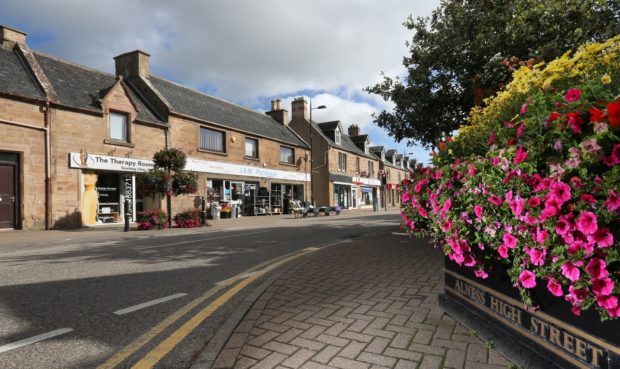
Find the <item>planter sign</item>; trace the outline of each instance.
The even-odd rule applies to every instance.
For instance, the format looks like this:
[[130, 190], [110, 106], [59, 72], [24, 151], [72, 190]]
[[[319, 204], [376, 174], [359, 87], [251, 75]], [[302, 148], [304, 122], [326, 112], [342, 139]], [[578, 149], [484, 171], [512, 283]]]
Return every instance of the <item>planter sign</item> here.
[[592, 336], [543, 313], [525, 310], [522, 303], [450, 271], [446, 271], [446, 291], [456, 298], [466, 301], [502, 323], [512, 328], [517, 332], [536, 342], [580, 368], [604, 368], [608, 357], [608, 349], [618, 349]]

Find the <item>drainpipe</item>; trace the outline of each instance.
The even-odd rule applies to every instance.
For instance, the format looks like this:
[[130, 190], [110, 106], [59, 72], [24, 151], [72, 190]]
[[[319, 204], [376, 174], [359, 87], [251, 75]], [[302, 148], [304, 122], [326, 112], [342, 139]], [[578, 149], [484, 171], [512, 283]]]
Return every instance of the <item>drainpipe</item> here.
[[51, 229], [51, 155], [50, 134], [51, 118], [50, 109], [50, 105], [49, 100], [45, 102], [44, 118], [45, 130], [44, 129], [45, 141], [45, 165], [46, 169], [45, 192], [45, 229], [47, 230]]

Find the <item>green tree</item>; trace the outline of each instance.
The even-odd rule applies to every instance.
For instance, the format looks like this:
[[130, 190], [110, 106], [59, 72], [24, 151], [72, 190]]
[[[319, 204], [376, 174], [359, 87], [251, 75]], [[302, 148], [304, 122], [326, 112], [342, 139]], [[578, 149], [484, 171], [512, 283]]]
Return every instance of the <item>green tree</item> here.
[[531, 65], [539, 61], [549, 61], [587, 41], [601, 41], [620, 34], [620, 0], [444, 0], [430, 17], [408, 18], [404, 25], [415, 32], [411, 41], [407, 43], [410, 53], [404, 58], [403, 63], [407, 70], [404, 80], [383, 75], [383, 81], [365, 89], [370, 93], [379, 95], [384, 99], [395, 104], [394, 111], [382, 111], [374, 116], [374, 121], [398, 141], [407, 140], [411, 143], [416, 141], [427, 147], [433, 146], [444, 132], [449, 133], [464, 124], [470, 109], [477, 104], [481, 104], [484, 98], [492, 95], [511, 79], [511, 71], [522, 65]]

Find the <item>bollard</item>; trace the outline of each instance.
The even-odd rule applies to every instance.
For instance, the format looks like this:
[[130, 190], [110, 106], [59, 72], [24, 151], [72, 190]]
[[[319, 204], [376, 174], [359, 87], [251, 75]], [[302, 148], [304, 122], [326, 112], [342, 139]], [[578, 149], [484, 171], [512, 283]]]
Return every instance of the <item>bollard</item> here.
[[129, 213], [130, 215], [129, 206], [129, 200], [127, 199], [125, 199], [124, 204], [124, 219], [125, 223], [124, 228], [124, 232], [128, 232], [130, 228]]
[[205, 226], [207, 222], [206, 221], [207, 218], [206, 213], [206, 201], [204, 197], [201, 197], [201, 212], [202, 222], [202, 226]]

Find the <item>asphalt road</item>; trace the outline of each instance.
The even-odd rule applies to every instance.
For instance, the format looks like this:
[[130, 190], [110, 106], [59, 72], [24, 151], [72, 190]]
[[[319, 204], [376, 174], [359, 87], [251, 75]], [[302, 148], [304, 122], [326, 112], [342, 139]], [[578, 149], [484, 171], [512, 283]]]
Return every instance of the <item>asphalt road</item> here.
[[[242, 273], [269, 261], [313, 247], [317, 247], [398, 229], [398, 214], [385, 214], [346, 218], [330, 217], [329, 221], [302, 220], [297, 226], [268, 226], [261, 228], [210, 231], [166, 237], [140, 236], [129, 239], [99, 239], [80, 242], [78, 238], [0, 247], [0, 369], [10, 369], [141, 368], [140, 360], [148, 356], [178, 329], [186, 333], [177, 344], [168, 344], [169, 353], [163, 355], [154, 368], [188, 368], [230, 314], [239, 308], [239, 303], [273, 272], [268, 273], [234, 294], [228, 292], [230, 298], [195, 328], [182, 330], [192, 318], [202, 313], [235, 285], [229, 278], [241, 274], [240, 281], [252, 275]], [[219, 285], [218, 294], [201, 298], [205, 293]], [[118, 359], [119, 352], [128, 352], [127, 357]], [[156, 330], [163, 322], [170, 322], [168, 326]], [[376, 236], [378, 248], [383, 240]], [[135, 344], [140, 337], [142, 346]]]

